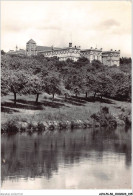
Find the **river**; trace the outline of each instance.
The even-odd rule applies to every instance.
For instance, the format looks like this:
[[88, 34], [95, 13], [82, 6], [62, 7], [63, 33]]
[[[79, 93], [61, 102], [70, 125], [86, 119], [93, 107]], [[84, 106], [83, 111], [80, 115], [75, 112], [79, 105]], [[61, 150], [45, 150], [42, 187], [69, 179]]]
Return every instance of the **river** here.
[[1, 135], [1, 155], [2, 163], [1, 167], [2, 173], [1, 179], [2, 189], [26, 189], [24, 190], [32, 189], [130, 189], [131, 187], [131, 129], [118, 128], [114, 130], [102, 129], [84, 129], [60, 131], [48, 131], [41, 134], [36, 133], [30, 134], [26, 133], [8, 134]]

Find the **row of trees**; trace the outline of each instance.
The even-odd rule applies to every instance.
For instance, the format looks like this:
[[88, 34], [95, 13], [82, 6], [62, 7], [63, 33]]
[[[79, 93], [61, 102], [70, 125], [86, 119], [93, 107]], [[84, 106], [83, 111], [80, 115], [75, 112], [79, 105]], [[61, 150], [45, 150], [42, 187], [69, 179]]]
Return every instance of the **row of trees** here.
[[57, 57], [49, 58], [44, 58], [42, 55], [31, 57], [10, 56], [6, 54], [2, 56], [1, 67], [2, 65], [1, 71], [2, 75], [1, 80], [1, 91], [2, 95], [6, 95], [11, 92], [14, 94], [14, 104], [16, 104], [16, 100], [17, 94], [21, 95], [32, 94], [36, 95], [36, 104], [38, 101], [39, 95], [45, 92], [52, 95], [53, 99], [54, 99], [55, 94], [63, 94], [66, 98], [68, 94], [74, 93], [77, 97], [79, 93], [83, 94], [87, 97], [89, 93], [93, 93], [95, 99], [96, 94], [100, 95], [102, 99], [103, 96], [109, 97], [116, 98], [120, 100], [127, 100], [131, 99], [131, 74], [129, 71], [121, 70], [120, 67], [107, 67], [98, 61], [94, 60], [91, 64], [87, 58], [80, 58], [76, 63], [69, 59], [64, 62], [60, 62]]

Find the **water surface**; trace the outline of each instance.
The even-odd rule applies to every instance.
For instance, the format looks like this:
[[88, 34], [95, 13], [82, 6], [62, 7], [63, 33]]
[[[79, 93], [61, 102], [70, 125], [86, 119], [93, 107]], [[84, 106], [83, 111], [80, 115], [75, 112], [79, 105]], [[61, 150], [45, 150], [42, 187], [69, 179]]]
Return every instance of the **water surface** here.
[[65, 131], [44, 132], [41, 134], [34, 133], [30, 135], [26, 133], [19, 133], [12, 135], [2, 135], [1, 143], [2, 173], [2, 189], [131, 189], [131, 130], [127, 129], [117, 128], [116, 130], [96, 129], [69, 130]]

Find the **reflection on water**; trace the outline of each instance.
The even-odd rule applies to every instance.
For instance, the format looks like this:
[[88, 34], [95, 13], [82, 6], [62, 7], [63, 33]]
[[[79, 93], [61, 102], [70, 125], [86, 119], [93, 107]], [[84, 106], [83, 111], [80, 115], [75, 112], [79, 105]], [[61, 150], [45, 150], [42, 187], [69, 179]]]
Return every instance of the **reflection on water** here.
[[131, 130], [119, 129], [114, 130], [98, 130], [87, 129], [68, 131], [43, 132], [42, 134], [33, 133], [31, 136], [26, 133], [20, 133], [13, 135], [2, 135], [1, 149], [2, 167], [2, 189], [96, 189], [94, 188], [103, 189], [120, 189], [131, 188]]

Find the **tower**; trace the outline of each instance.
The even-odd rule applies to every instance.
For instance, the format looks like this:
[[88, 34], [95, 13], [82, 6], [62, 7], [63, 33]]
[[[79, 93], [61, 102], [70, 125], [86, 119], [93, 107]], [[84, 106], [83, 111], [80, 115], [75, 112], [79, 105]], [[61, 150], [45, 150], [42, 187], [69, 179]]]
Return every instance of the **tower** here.
[[26, 44], [26, 52], [27, 56], [30, 56], [38, 54], [36, 52], [36, 42], [32, 39], [30, 39]]

